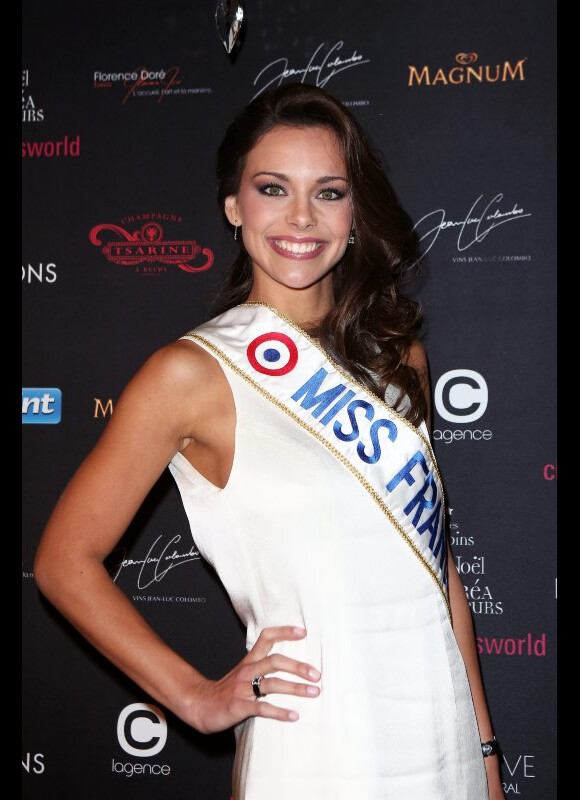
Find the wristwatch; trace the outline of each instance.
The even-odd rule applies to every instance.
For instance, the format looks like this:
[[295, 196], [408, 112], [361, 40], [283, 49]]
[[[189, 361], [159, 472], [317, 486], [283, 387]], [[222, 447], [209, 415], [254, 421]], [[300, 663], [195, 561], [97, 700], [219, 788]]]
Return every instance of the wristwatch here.
[[497, 740], [494, 735], [494, 739], [481, 743], [482, 753], [484, 758], [488, 757], [492, 755], [500, 755], [500, 749], [499, 744]]

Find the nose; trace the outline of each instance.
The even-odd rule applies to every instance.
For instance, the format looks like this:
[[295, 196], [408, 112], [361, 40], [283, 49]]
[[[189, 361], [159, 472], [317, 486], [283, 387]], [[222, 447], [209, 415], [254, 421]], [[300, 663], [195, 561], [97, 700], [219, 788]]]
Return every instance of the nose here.
[[307, 195], [296, 194], [291, 200], [291, 202], [287, 207], [286, 222], [291, 225], [301, 230], [317, 225], [317, 220], [315, 210], [311, 198]]

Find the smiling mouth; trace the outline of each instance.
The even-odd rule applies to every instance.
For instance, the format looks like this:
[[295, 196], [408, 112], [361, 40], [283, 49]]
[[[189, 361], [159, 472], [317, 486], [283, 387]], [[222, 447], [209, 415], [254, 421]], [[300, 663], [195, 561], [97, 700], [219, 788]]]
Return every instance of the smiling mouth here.
[[269, 241], [273, 247], [284, 255], [308, 257], [314, 255], [326, 246], [326, 242], [318, 240], [312, 240], [299, 242], [297, 241], [291, 241], [284, 239], [271, 238]]

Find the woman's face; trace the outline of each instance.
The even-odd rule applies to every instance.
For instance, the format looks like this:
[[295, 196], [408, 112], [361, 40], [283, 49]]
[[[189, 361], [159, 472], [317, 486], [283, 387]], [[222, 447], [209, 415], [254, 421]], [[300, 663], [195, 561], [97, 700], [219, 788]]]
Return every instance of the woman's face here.
[[325, 279], [331, 280], [330, 272], [345, 253], [352, 223], [352, 205], [343, 151], [334, 133], [327, 128], [278, 126], [265, 134], [247, 156], [238, 194], [227, 198], [225, 204], [226, 214], [230, 222], [241, 227], [244, 245], [252, 260], [254, 272], [254, 284], [274, 290], [276, 284], [295, 289], [305, 289]]

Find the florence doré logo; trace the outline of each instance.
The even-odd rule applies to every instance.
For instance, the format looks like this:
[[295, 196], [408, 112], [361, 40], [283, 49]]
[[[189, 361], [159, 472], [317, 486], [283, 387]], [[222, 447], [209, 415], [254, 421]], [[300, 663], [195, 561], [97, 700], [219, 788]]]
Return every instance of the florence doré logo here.
[[[167, 272], [168, 268], [175, 267], [187, 273], [194, 273], [206, 271], [212, 266], [214, 259], [213, 251], [209, 248], [204, 247], [195, 240], [182, 238], [173, 234], [167, 237], [162, 222], [171, 226], [182, 223], [182, 217], [172, 214], [150, 213], [125, 216], [119, 225], [112, 223], [104, 223], [93, 226], [89, 234], [89, 239], [93, 245], [101, 247], [102, 254], [110, 262], [117, 265], [133, 267], [135, 272], [146, 275], [159, 275]], [[131, 229], [122, 225], [128, 224], [139, 226]]]
[[93, 88], [97, 90], [107, 90], [120, 88], [122, 97], [121, 102], [124, 106], [131, 98], [155, 98], [159, 104], [167, 97], [206, 94], [211, 94], [213, 90], [209, 87], [200, 87], [184, 86], [184, 77], [180, 67], [176, 64], [168, 67], [154, 68], [143, 66], [127, 69], [112, 71], [104, 69], [95, 70], [93, 74]]
[[442, 86], [479, 83], [502, 83], [525, 80], [525, 72], [524, 67], [527, 57], [522, 58], [514, 62], [507, 60], [497, 64], [487, 64], [477, 63], [479, 59], [479, 54], [475, 52], [460, 52], [455, 55], [455, 65], [439, 66], [425, 65], [421, 66], [409, 65], [408, 87], [419, 86]]

